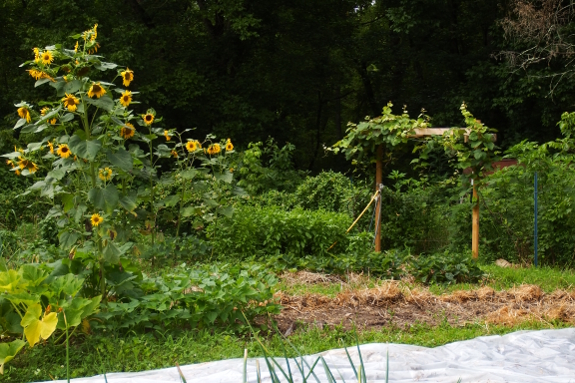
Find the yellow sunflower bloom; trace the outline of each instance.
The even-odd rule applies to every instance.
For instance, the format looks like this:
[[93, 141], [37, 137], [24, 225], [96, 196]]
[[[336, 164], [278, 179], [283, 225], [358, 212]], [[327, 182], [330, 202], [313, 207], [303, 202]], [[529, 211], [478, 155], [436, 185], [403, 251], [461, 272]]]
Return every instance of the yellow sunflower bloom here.
[[154, 115], [148, 113], [142, 116], [142, 117], [146, 125], [151, 125], [153, 123], [154, 119]]
[[108, 181], [111, 179], [113, 172], [111, 171], [113, 170], [108, 167], [107, 167], [103, 169], [99, 169], [99, 172], [98, 177], [103, 181]]
[[101, 216], [97, 213], [93, 214], [90, 219], [92, 226], [96, 227], [100, 225], [103, 221], [104, 220], [102, 216]]
[[51, 125], [55, 125], [57, 122], [57, 120], [58, 119], [54, 118], [50, 120], [49, 121]]
[[90, 98], [94, 98], [95, 95], [98, 99], [106, 93], [106, 90], [101, 86], [99, 82], [97, 83], [93, 83], [88, 92], [89, 93], [87, 93]]
[[170, 137], [169, 132], [168, 130], [164, 130], [164, 136], [166, 140], [166, 141], [170, 141], [171, 139], [171, 135]]
[[210, 145], [207, 150], [207, 153], [210, 155], [215, 155], [221, 152], [221, 147], [220, 145], [216, 143], [217, 144]]
[[37, 63], [40, 61], [40, 52], [39, 48], [35, 47], [36, 48], [33, 48], [34, 55], [35, 57], [34, 61]]
[[123, 126], [120, 131], [120, 136], [126, 140], [134, 136], [135, 134], [135, 128], [132, 123], [127, 122], [124, 124], [128, 127]]
[[79, 47], [79, 43], [77, 40], [74, 48], [74, 52], [77, 52]]
[[123, 92], [121, 97], [120, 100], [121, 105], [125, 106], [123, 107], [128, 107], [131, 102], [132, 102], [132, 98], [131, 91], [127, 90], [124, 92]]
[[92, 41], [96, 40], [97, 36], [97, 30], [98, 24], [95, 24], [93, 28], [93, 33], [91, 37], [91, 41]]
[[38, 166], [36, 164], [29, 160], [22, 157], [19, 157], [18, 165], [19, 169], [23, 169], [21, 170], [27, 169], [30, 173], [34, 173], [38, 170]]
[[119, 74], [123, 77], [123, 85], [127, 87], [128, 85], [129, 87], [130, 82], [133, 81], [134, 77], [133, 70], [132, 72], [129, 68], [125, 68], [127, 69]]
[[77, 98], [72, 94], [70, 94], [66, 93], [64, 98], [62, 100], [64, 103], [64, 105], [69, 111], [74, 112], [77, 108], [77, 106], [80, 102], [78, 98]]
[[180, 157], [179, 156], [176, 150], [171, 150], [171, 153], [172, 157], [176, 158]]
[[53, 142], [52, 144], [49, 140], [47, 143], [48, 148], [49, 146], [50, 153], [54, 154], [52, 153], [54, 153], [54, 149]]
[[26, 107], [19, 107], [17, 111], [19, 116], [24, 119], [29, 123], [31, 121], [31, 117], [29, 109]]
[[193, 152], [197, 150], [198, 148], [197, 142], [195, 141], [188, 141], [185, 146], [188, 152]]
[[40, 57], [41, 62], [45, 65], [49, 65], [53, 62], [54, 58], [53, 55], [51, 51], [46, 51], [42, 53]]
[[67, 144], [59, 144], [57, 151], [57, 154], [62, 158], [66, 158], [70, 157], [71, 153], [71, 152]]
[[46, 115], [46, 114], [50, 109], [49, 107], [45, 107], [40, 110], [42, 111], [40, 111], [42, 116]]
[[234, 148], [233, 144], [232, 144], [230, 139], [228, 139], [226, 143], [225, 149], [227, 150], [225, 151], [232, 151]]
[[39, 80], [41, 77], [42, 79], [43, 72], [35, 69], [31, 69], [27, 71], [29, 72], [29, 73], [34, 79]]

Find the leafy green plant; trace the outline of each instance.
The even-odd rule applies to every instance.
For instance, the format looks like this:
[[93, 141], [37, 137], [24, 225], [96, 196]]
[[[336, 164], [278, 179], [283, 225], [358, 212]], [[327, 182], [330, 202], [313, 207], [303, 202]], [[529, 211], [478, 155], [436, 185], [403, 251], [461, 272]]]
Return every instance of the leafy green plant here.
[[154, 329], [160, 331], [172, 328], [207, 328], [220, 327], [238, 331], [243, 330], [246, 324], [243, 320], [242, 310], [250, 321], [255, 317], [279, 312], [279, 307], [274, 301], [272, 289], [277, 282], [275, 276], [263, 270], [260, 265], [247, 268], [235, 266], [217, 266], [189, 271], [184, 264], [166, 275], [152, 278], [144, 278], [135, 284], [136, 289], [132, 288], [123, 293], [120, 291], [115, 297], [116, 302], [110, 302], [107, 311], [99, 313], [96, 317], [102, 319], [102, 323], [95, 323], [93, 328], [102, 328], [111, 331], [125, 332], [132, 330]]
[[[262, 207], [254, 206], [239, 206], [233, 217], [223, 219], [215, 225], [211, 225], [207, 230], [207, 235], [213, 245], [214, 255], [221, 259], [232, 259], [239, 260], [253, 257], [264, 260], [272, 256], [284, 255], [299, 258], [309, 255], [318, 256], [325, 255], [333, 242], [338, 241], [339, 248], [344, 248], [348, 240], [345, 232], [351, 223], [351, 218], [346, 214], [327, 212], [322, 210], [314, 211], [309, 211], [298, 208], [289, 211], [273, 206]], [[333, 251], [338, 252], [338, 247]]]
[[484, 275], [477, 265], [477, 262], [471, 259], [468, 254], [462, 253], [453, 253], [446, 251], [443, 253], [437, 253], [428, 255], [422, 254], [411, 259], [407, 264], [407, 268], [408, 272], [421, 282], [428, 284], [447, 284], [467, 282], [476, 282]]
[[306, 172], [295, 170], [292, 158], [295, 146], [289, 143], [280, 148], [273, 138], [269, 138], [265, 143], [261, 142], [250, 143], [248, 149], [241, 153], [232, 165], [234, 172], [238, 174], [239, 180], [238, 185], [243, 188], [251, 195], [257, 195], [270, 190], [287, 191], [292, 192], [301, 181]]
[[[56, 329], [68, 332], [69, 328], [77, 328], [81, 323], [98, 310], [101, 296], [97, 296], [91, 299], [81, 297], [79, 293], [83, 285], [84, 280], [72, 274], [61, 275], [56, 271], [52, 271], [49, 267], [30, 264], [23, 265], [18, 270], [8, 269], [1, 263], [0, 280], [0, 325], [3, 337], [13, 337], [14, 340], [0, 344], [0, 373], [3, 372], [4, 364], [11, 360], [27, 344], [32, 347], [42, 339], [48, 339]], [[26, 341], [21, 340], [15, 337], [25, 337]]]

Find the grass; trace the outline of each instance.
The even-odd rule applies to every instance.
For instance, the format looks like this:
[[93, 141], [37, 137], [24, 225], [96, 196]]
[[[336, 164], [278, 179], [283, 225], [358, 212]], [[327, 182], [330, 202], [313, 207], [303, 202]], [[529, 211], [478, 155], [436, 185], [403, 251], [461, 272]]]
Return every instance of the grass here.
[[[248, 349], [249, 358], [262, 356], [260, 348], [253, 337], [236, 335], [224, 332], [190, 331], [172, 335], [147, 334], [124, 337], [108, 336], [91, 336], [84, 339], [78, 339], [70, 348], [70, 367], [71, 377], [92, 376], [106, 372], [141, 371], [169, 367], [174, 367], [176, 363], [180, 365], [233, 358], [243, 358], [243, 349]], [[368, 331], [357, 333], [360, 344], [371, 343], [401, 343], [433, 347], [456, 341], [464, 340], [486, 335], [500, 335], [518, 330], [531, 329], [544, 329], [550, 327], [538, 322], [532, 322], [512, 327], [496, 326], [487, 326], [479, 323], [458, 327], [453, 327], [445, 323], [436, 327], [431, 327], [425, 324], [416, 324], [408, 329], [400, 328], [383, 328], [377, 331]], [[49, 343], [25, 350], [7, 366], [4, 375], [0, 377], [0, 381], [11, 382], [25, 382], [46, 381], [65, 378], [65, 347]], [[311, 354], [331, 349], [355, 345], [355, 334], [338, 327], [334, 329], [311, 329], [298, 331], [289, 338], [301, 354]], [[279, 335], [263, 337], [264, 344], [272, 356], [280, 357], [284, 355], [284, 349]], [[297, 356], [295, 351], [289, 349], [287, 354], [291, 357]], [[553, 328], [568, 327], [558, 323]]]

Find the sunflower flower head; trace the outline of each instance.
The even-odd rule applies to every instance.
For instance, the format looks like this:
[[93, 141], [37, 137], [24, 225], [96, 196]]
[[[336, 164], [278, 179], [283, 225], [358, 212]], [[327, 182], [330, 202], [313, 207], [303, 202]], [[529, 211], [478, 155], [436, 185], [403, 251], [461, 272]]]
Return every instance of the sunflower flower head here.
[[128, 68], [126, 68], [126, 70], [121, 72], [120, 75], [122, 76], [123, 80], [123, 85], [127, 87], [128, 86], [129, 86], [131, 81], [133, 81], [134, 77], [133, 71], [132, 71]]
[[51, 125], [55, 125], [57, 122], [57, 120], [58, 119], [54, 118], [50, 120], [49, 121]]
[[187, 151], [189, 152], [193, 152], [197, 150], [198, 148], [197, 141], [191, 140], [193, 141], [188, 141], [185, 146]]
[[210, 155], [216, 155], [221, 152], [221, 147], [220, 145], [216, 143], [217, 144], [210, 145], [207, 150], [207, 153]]
[[78, 103], [79, 105], [79, 99], [77, 98], [72, 94], [70, 94], [66, 93], [64, 98], [62, 100], [64, 104], [64, 105], [69, 111], [74, 112], [77, 108]]
[[42, 108], [40, 112], [42, 116], [46, 115], [46, 114], [50, 109], [49, 107], [46, 107]]
[[142, 116], [142, 117], [146, 125], [151, 125], [153, 123], [154, 119], [154, 115], [150, 113], [148, 113]]
[[90, 38], [91, 41], [95, 41], [97, 37], [97, 30], [98, 24], [95, 24], [92, 30], [92, 34]]
[[59, 143], [58, 148], [56, 153], [62, 158], [68, 158], [72, 154], [67, 144], [60, 144]]
[[96, 213], [92, 215], [90, 219], [92, 226], [96, 227], [100, 225], [104, 220], [102, 216], [101, 216], [97, 213]]
[[25, 107], [19, 107], [17, 111], [20, 118], [25, 119], [28, 124], [31, 120], [31, 117], [30, 112], [28, 108], [24, 106]]
[[113, 173], [111, 169], [108, 167], [103, 168], [105, 169], [99, 169], [99, 172], [98, 177], [103, 181], [109, 181], [111, 178]]
[[34, 60], [37, 64], [40, 60], [40, 52], [39, 48], [35, 47], [34, 49], [33, 47], [34, 56], [35, 56]]
[[79, 47], [79, 43], [77, 40], [74, 48], [74, 52], [78, 53], [77, 52]]
[[128, 90], [127, 90], [123, 92], [120, 98], [120, 104], [127, 108], [132, 101], [132, 92]]
[[40, 61], [45, 65], [49, 65], [53, 62], [54, 58], [52, 52], [47, 50], [48, 51], [44, 51], [40, 56]]
[[106, 90], [100, 85], [100, 82], [96, 83], [94, 82], [87, 93], [90, 98], [94, 98], [95, 97], [99, 98], [105, 94], [106, 94]]
[[228, 139], [225, 146], [226, 151], [232, 151], [234, 148], [233, 144], [231, 143], [231, 139], [228, 138]]
[[120, 131], [120, 136], [126, 140], [134, 136], [136, 130], [132, 123], [126, 122], [125, 125], [127, 126], [123, 126]]
[[47, 143], [47, 145], [49, 148], [51, 154], [55, 153], [54, 152], [54, 147], [53, 142], [52, 144], [49, 140]]
[[170, 141], [171, 139], [171, 137], [168, 130], [164, 130], [164, 136], [166, 140], [166, 141]]

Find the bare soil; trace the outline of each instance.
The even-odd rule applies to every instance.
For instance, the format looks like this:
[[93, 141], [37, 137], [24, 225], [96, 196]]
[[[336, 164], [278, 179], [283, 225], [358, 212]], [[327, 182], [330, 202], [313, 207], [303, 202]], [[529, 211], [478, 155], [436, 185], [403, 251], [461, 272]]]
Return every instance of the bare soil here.
[[[505, 291], [496, 291], [489, 287], [482, 287], [475, 290], [463, 290], [441, 295], [433, 295], [425, 287], [411, 288], [407, 284], [397, 281], [384, 281], [372, 288], [347, 289], [333, 298], [318, 294], [291, 295], [281, 292], [276, 293], [276, 297], [283, 307], [282, 311], [276, 318], [280, 331], [288, 335], [300, 324], [314, 325], [320, 327], [341, 325], [347, 328], [375, 329], [385, 326], [408, 328], [417, 323], [426, 323], [433, 326], [446, 322], [453, 326], [460, 326], [470, 323], [499, 324], [512, 326], [521, 322], [537, 320], [547, 323], [557, 321], [575, 323], [575, 291], [558, 290], [546, 295], [537, 285], [524, 285]], [[305, 280], [310, 283], [335, 283], [330, 277], [308, 273], [299, 277], [290, 276], [292, 282]]]

